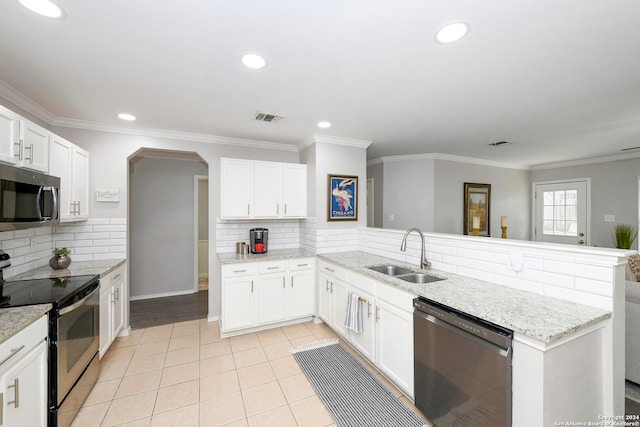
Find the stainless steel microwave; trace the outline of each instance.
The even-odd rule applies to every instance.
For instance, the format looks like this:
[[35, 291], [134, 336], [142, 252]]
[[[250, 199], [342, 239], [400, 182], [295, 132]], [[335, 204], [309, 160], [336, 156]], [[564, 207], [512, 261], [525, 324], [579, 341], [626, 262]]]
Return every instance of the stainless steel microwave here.
[[59, 225], [59, 207], [58, 203], [60, 183], [60, 178], [10, 166], [0, 165], [0, 231], [29, 228], [44, 225]]

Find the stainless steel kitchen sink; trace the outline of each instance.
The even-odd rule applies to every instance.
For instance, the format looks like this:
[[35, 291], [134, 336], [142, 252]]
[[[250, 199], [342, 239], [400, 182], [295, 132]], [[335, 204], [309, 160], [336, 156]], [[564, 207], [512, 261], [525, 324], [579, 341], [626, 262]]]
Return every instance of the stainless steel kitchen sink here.
[[394, 265], [382, 265], [378, 266], [370, 266], [366, 268], [381, 273], [391, 276], [397, 276], [405, 274], [414, 273], [412, 270]]
[[404, 280], [409, 282], [421, 284], [434, 282], [444, 280], [443, 278], [438, 277], [429, 275], [422, 273], [410, 273], [412, 274], [407, 274], [395, 276], [396, 278]]
[[441, 278], [423, 273], [419, 273], [403, 267], [389, 264], [390, 265], [369, 266], [368, 269], [381, 273], [409, 282], [421, 284], [444, 280]]

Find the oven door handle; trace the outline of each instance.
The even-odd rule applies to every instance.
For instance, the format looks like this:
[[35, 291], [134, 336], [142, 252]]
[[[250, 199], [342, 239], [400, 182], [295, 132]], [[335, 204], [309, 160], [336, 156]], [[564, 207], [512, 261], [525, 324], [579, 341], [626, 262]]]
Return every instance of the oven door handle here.
[[72, 311], [84, 304], [84, 303], [92, 297], [97, 293], [99, 292], [100, 288], [98, 287], [93, 291], [82, 299], [67, 307], [65, 307], [59, 310], [59, 315], [63, 315]]

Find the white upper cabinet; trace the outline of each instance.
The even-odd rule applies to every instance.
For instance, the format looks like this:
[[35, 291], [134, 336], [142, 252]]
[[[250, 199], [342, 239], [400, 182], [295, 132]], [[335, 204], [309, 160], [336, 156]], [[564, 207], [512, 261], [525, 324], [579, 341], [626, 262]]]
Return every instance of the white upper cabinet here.
[[8, 163], [16, 166], [47, 173], [49, 170], [49, 142], [51, 133], [47, 130], [25, 119], [9, 110], [4, 107], [0, 106], [0, 161]]
[[305, 218], [307, 214], [307, 166], [303, 164], [292, 164], [284, 163], [282, 166], [282, 198], [284, 206], [282, 213], [282, 217], [290, 217]]
[[277, 218], [281, 216], [281, 210], [285, 208], [280, 206], [282, 200], [282, 168], [279, 163], [258, 161], [254, 163], [254, 216], [262, 218]]
[[307, 214], [307, 167], [303, 164], [295, 164], [222, 158], [221, 163], [221, 219], [284, 218], [305, 218]]
[[13, 154], [15, 154], [20, 143], [19, 134], [19, 128], [20, 116], [5, 108], [0, 105], [0, 161], [12, 164], [17, 164], [19, 158]]
[[49, 174], [60, 178], [60, 215], [61, 221], [71, 221], [87, 219], [89, 215], [89, 152], [56, 135], [52, 134], [50, 148], [50, 169]]
[[221, 218], [251, 218], [253, 215], [252, 209], [253, 199], [253, 161], [234, 159], [221, 159]]
[[31, 169], [47, 173], [49, 170], [49, 141], [52, 134], [47, 130], [23, 118], [20, 122], [20, 148], [22, 152], [19, 165], [25, 168]]

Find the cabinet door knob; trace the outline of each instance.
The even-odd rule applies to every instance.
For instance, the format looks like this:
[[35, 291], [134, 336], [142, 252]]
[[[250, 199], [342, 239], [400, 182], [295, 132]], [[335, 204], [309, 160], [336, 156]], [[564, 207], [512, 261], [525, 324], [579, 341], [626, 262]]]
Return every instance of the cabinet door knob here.
[[376, 322], [380, 320], [380, 311], [379, 307], [376, 307], [376, 319], [375, 317]]

